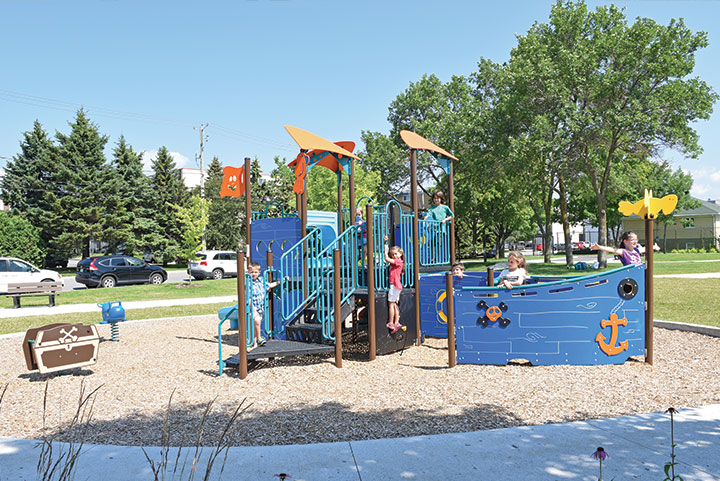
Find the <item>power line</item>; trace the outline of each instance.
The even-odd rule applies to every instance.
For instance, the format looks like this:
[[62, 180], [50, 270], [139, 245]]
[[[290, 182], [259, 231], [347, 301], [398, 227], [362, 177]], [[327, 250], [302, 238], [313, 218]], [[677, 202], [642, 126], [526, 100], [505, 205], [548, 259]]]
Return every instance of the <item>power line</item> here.
[[[193, 127], [196, 123], [186, 120], [162, 117], [147, 114], [130, 112], [53, 99], [4, 89], [0, 89], [0, 101], [11, 102], [63, 111], [74, 112], [81, 108], [94, 115], [121, 120], [138, 121], [162, 124], [167, 124], [185, 127]], [[236, 140], [240, 140], [259, 145], [292, 152], [297, 150], [293, 145], [279, 141], [262, 137], [239, 130], [226, 127], [213, 123], [212, 128], [217, 131], [217, 135]]]

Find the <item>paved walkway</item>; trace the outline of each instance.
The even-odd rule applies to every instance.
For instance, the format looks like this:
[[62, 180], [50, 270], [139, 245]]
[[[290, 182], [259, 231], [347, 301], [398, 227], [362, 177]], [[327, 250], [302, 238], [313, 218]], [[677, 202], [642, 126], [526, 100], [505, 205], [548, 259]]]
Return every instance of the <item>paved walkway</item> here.
[[[34, 306], [22, 307], [18, 309], [8, 308], [0, 309], [0, 318], [6, 318], [64, 314], [78, 312], [96, 312], [100, 315], [101, 309], [94, 303], [92, 304], [71, 304], [57, 305], [53, 307], [43, 306]], [[135, 301], [123, 302], [123, 307], [127, 310], [134, 309], [158, 307], [221, 303], [227, 302], [229, 305], [237, 303], [237, 296], [219, 296], [215, 297], [190, 298], [144, 301]]]
[[[663, 467], [670, 459], [670, 415], [663, 413], [647, 414], [569, 423], [403, 438], [331, 443], [326, 444], [231, 448], [221, 476], [223, 456], [218, 456], [210, 480], [278, 480], [277, 473], [289, 473], [292, 481], [476, 480], [511, 481], [532, 480], [597, 480], [599, 462], [590, 456], [601, 445], [610, 456], [603, 464], [603, 480], [659, 481], [665, 477]], [[678, 411], [675, 416], [674, 431], [677, 460], [676, 472], [686, 481], [718, 481], [720, 475], [720, 404]], [[74, 479], [113, 481], [153, 480], [150, 465], [139, 447], [88, 445], [83, 448]], [[39, 451], [35, 441], [0, 437], [0, 481], [34, 480]], [[202, 480], [210, 448], [205, 448], [200, 459], [197, 478]], [[157, 464], [161, 456], [160, 447], [145, 447], [148, 454]], [[190, 453], [186, 473], [192, 461], [192, 449], [185, 448], [184, 452]], [[54, 447], [56, 456], [67, 445], [59, 444]], [[177, 451], [171, 450], [168, 458], [174, 463]], [[173, 476], [170, 468], [167, 479], [181, 479]]]

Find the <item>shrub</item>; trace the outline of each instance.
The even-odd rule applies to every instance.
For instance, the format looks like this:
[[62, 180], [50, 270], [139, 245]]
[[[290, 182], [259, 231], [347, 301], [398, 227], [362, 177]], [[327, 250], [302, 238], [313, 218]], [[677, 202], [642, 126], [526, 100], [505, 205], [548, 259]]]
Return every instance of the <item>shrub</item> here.
[[26, 219], [19, 215], [13, 215], [7, 212], [0, 212], [0, 256], [17, 257], [37, 265], [42, 265], [45, 255], [44, 249], [41, 248], [40, 230], [34, 226]]

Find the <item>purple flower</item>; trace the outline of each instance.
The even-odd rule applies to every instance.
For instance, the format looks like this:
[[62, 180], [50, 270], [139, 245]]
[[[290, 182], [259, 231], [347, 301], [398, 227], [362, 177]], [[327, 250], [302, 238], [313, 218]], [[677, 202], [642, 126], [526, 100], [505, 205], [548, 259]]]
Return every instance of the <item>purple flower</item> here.
[[609, 458], [609, 456], [603, 447], [598, 447], [596, 451], [591, 456], [595, 459], [599, 459], [604, 460], [608, 458]]
[[277, 477], [281, 479], [281, 481], [283, 481], [286, 479], [291, 479], [292, 477], [290, 474], [286, 473], [277, 473], [279, 474], [275, 474], [274, 477]]

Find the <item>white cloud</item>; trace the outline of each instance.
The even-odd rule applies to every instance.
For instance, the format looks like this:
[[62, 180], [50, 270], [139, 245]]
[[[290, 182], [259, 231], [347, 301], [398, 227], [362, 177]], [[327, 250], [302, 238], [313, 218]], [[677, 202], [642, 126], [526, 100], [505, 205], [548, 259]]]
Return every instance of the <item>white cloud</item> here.
[[692, 169], [686, 172], [691, 174], [693, 178], [693, 186], [690, 192], [693, 196], [703, 200], [710, 199], [720, 199], [720, 169], [716, 168], [703, 168], [701, 169]]
[[[151, 150], [149, 151], [142, 151], [141, 153], [143, 165], [143, 171], [149, 174], [152, 170], [152, 162], [157, 156], [158, 150]], [[182, 168], [188, 166], [190, 161], [187, 157], [183, 155], [178, 152], [169, 152], [170, 156], [172, 157], [175, 162], [177, 168]]]

